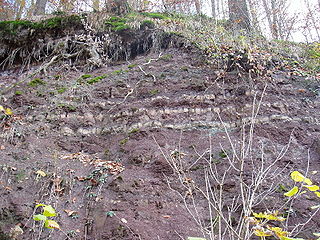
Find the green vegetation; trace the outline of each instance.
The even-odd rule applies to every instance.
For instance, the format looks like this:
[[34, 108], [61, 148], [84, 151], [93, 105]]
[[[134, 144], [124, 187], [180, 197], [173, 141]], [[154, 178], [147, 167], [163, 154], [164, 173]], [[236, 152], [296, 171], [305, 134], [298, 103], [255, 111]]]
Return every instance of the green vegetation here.
[[129, 135], [130, 135], [140, 132], [140, 129], [138, 128], [133, 128], [133, 129], [129, 131]]
[[81, 24], [81, 19], [79, 16], [75, 15], [70, 15], [72, 16], [59, 16], [41, 21], [42, 22], [34, 22], [22, 20], [10, 21], [1, 21], [0, 24], [0, 36], [5, 34], [10, 35], [15, 35], [20, 31], [23, 29], [35, 29], [33, 30], [42, 29], [43, 29], [63, 28], [67, 26], [72, 26]]
[[58, 107], [64, 109], [65, 111], [69, 111], [72, 112], [76, 111], [77, 107], [76, 109], [76, 106], [71, 105], [62, 103], [63, 104], [58, 104]]
[[130, 140], [128, 138], [126, 138], [122, 139], [119, 143], [120, 145], [124, 145]]
[[162, 56], [158, 59], [165, 61], [169, 61], [172, 60], [173, 56], [172, 54], [167, 54]]
[[36, 221], [41, 221], [47, 229], [60, 229], [60, 227], [58, 223], [56, 221], [48, 219], [51, 217], [55, 217], [56, 216], [56, 212], [54, 208], [50, 205], [42, 204], [37, 204], [35, 208], [36, 209], [40, 207], [42, 207], [42, 214], [37, 214], [33, 216], [33, 219]]
[[154, 89], [150, 90], [149, 94], [150, 92], [150, 95], [155, 95], [159, 94], [159, 90], [157, 89]]
[[15, 92], [15, 96], [16, 94], [18, 96], [23, 94], [24, 93], [20, 90], [16, 90]]
[[65, 92], [66, 92], [67, 88], [66, 87], [62, 87], [58, 89], [57, 88], [57, 92], [60, 94], [61, 94]]
[[131, 64], [127, 66], [129, 69], [132, 69], [138, 65], [136, 64]]
[[130, 29], [130, 26], [126, 24], [127, 20], [123, 18], [117, 17], [113, 16], [115, 17], [110, 17], [105, 23], [107, 27], [109, 27], [112, 31], [119, 32]]
[[39, 78], [35, 78], [37, 79], [34, 79], [28, 83], [28, 86], [33, 87], [38, 87], [40, 85], [45, 85], [46, 83], [46, 82]]
[[103, 75], [101, 76], [95, 77], [88, 80], [87, 81], [88, 84], [93, 84], [99, 82], [107, 77], [107, 75]]
[[92, 77], [93, 76], [89, 74], [85, 74], [80, 77], [83, 79], [87, 79]]
[[124, 70], [120, 69], [118, 70], [116, 70], [111, 73], [114, 75], [118, 75], [124, 73]]

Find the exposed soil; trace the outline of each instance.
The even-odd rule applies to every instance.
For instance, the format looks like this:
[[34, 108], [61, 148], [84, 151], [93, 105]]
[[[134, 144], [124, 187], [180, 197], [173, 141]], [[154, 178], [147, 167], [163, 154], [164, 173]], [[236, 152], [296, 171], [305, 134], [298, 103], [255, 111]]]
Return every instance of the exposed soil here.
[[[177, 192], [185, 195], [186, 189], [181, 185], [166, 158], [172, 157], [173, 151], [186, 154], [182, 160], [188, 176], [200, 187], [205, 187], [204, 175], [205, 161], [201, 159], [195, 163], [201, 154], [211, 147], [211, 152], [217, 159], [216, 165], [222, 172], [229, 163], [220, 153], [223, 148], [228, 152], [232, 150], [225, 131], [226, 129], [238, 148], [243, 124], [247, 130], [256, 96], [258, 102], [263, 94], [259, 113], [256, 118], [253, 164], [259, 162], [261, 144], [263, 144], [267, 163], [271, 162], [290, 141], [290, 146], [282, 159], [275, 166], [282, 171], [280, 183], [288, 187], [293, 185], [288, 176], [293, 169], [303, 171], [318, 171], [309, 177], [316, 183], [320, 184], [320, 122], [319, 79], [292, 76], [289, 72], [274, 71], [268, 75], [252, 78], [246, 73], [235, 71], [224, 72], [200, 61], [203, 56], [189, 50], [172, 48], [159, 52], [140, 55], [129, 62], [116, 62], [90, 72], [64, 66], [52, 67], [47, 76], [38, 75], [45, 82], [32, 87], [27, 81], [3, 95], [0, 105], [13, 109], [14, 115], [1, 120], [0, 144], [0, 239], [10, 239], [10, 230], [19, 223], [24, 232], [16, 239], [67, 239], [64, 233], [72, 239], [151, 239], [172, 240], [185, 239], [189, 236], [203, 236], [194, 218], [187, 210], [186, 206], [192, 209], [193, 204], [190, 197], [184, 202]], [[55, 218], [63, 231], [43, 229], [41, 235], [39, 226], [32, 219], [35, 203], [52, 204], [60, 215]], [[295, 202], [292, 208], [295, 217], [291, 218], [289, 226], [305, 222], [312, 213], [309, 207], [320, 203], [318, 197], [311, 196]], [[276, 191], [256, 207], [256, 211], [277, 210], [285, 201], [282, 191]], [[0, 84], [2, 88], [19, 81], [27, 75], [11, 70], [0, 73]], [[193, 193], [198, 207], [198, 218], [204, 222], [208, 221], [208, 203], [195, 188]], [[229, 176], [224, 187], [228, 196], [225, 200], [227, 206], [233, 197], [238, 195], [237, 180]], [[320, 229], [319, 213], [298, 236], [315, 239], [311, 233]], [[38, 169], [48, 174], [44, 177], [37, 176]], [[102, 79], [88, 83], [88, 80], [104, 75]], [[81, 77], [85, 74], [91, 74], [89, 78]]]

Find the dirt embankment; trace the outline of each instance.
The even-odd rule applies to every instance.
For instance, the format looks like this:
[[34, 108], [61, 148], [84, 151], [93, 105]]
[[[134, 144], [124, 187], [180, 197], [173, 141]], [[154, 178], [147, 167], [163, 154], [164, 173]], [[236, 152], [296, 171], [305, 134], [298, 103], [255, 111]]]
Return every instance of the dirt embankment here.
[[[206, 161], [214, 155], [214, 165], [222, 171], [230, 164], [221, 150], [233, 154], [226, 130], [238, 149], [242, 135], [241, 128], [248, 129], [253, 109], [260, 108], [255, 120], [255, 138], [251, 169], [262, 159], [259, 150], [263, 144], [266, 162], [271, 162], [289, 141], [291, 146], [275, 167], [286, 177], [292, 169], [304, 171], [307, 167], [316, 173], [312, 177], [315, 182], [319, 182], [320, 103], [316, 80], [312, 78], [296, 77], [284, 72], [276, 71], [253, 78], [246, 71], [216, 69], [202, 61], [204, 57], [199, 52], [176, 41], [181, 48], [173, 48], [172, 39], [164, 37], [160, 48], [150, 51], [154, 34], [150, 29], [143, 29], [133, 36], [126, 32], [116, 35], [127, 49], [123, 53], [131, 52], [133, 58], [117, 58], [89, 71], [87, 67], [93, 55], [85, 58], [84, 65], [52, 65], [46, 69], [46, 74], [40, 73], [11, 89], [1, 96], [1, 105], [13, 109], [13, 115], [1, 114], [0, 151], [0, 239], [12, 239], [13, 228], [18, 225], [24, 232], [17, 239], [184, 239], [190, 236], [203, 236], [197, 220], [205, 226], [209, 223], [208, 203], [196, 188], [205, 188], [204, 172], [206, 168]], [[32, 220], [33, 210], [36, 203], [52, 204], [59, 214], [55, 219], [63, 231], [43, 229]], [[290, 219], [289, 226], [302, 222], [313, 213], [309, 207], [320, 201], [315, 196], [295, 202], [292, 208], [296, 217]], [[256, 211], [275, 210], [284, 204], [283, 192], [276, 184], [277, 191], [272, 193], [267, 200], [254, 206]], [[196, 185], [191, 193], [179, 181], [167, 159], [177, 159], [175, 153], [183, 154], [181, 166], [186, 172], [187, 182]], [[1, 89], [25, 79], [28, 73], [18, 74], [16, 69], [1, 72], [0, 81]], [[225, 209], [239, 192], [237, 180], [229, 174], [224, 186], [226, 190]], [[300, 235], [311, 237], [311, 230], [319, 229], [320, 223], [317, 217], [309, 223], [311, 229], [303, 229]], [[290, 187], [290, 180], [283, 176], [279, 186]], [[72, 37], [66, 36], [53, 41], [68, 43]], [[69, 55], [75, 48], [64, 47]], [[37, 175], [38, 170], [44, 171], [46, 176]], [[116, 47], [106, 46], [104, 52]], [[266, 181], [263, 186], [270, 185]], [[113, 57], [107, 54], [109, 60]]]

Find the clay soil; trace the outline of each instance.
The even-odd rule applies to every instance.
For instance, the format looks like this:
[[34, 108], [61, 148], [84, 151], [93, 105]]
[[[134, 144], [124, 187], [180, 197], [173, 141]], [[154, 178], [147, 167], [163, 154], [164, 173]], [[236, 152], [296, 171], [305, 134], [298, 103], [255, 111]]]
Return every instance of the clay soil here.
[[[234, 155], [226, 133], [228, 132], [236, 150], [240, 149], [243, 132], [248, 133], [248, 121], [262, 96], [260, 108], [255, 125], [253, 149], [247, 175], [251, 176], [252, 170], [259, 166], [262, 150], [268, 165], [278, 156], [283, 148], [289, 146], [281, 160], [276, 162], [273, 173], [281, 173], [275, 180], [273, 191], [265, 200], [254, 207], [256, 212], [279, 209], [286, 201], [283, 193], [294, 185], [288, 176], [292, 170], [308, 171], [313, 182], [320, 184], [320, 105], [317, 79], [292, 75], [289, 71], [270, 71], [267, 75], [251, 78], [248, 73], [235, 71], [226, 72], [203, 63], [198, 53], [180, 49], [167, 49], [161, 53], [151, 53], [137, 57], [129, 62], [117, 62], [90, 72], [66, 65], [52, 68], [47, 74], [33, 77], [43, 80], [42, 84], [31, 85], [29, 80], [17, 86], [2, 97], [1, 105], [12, 108], [14, 115], [3, 117], [1, 121], [0, 142], [0, 239], [45, 239], [174, 240], [203, 236], [200, 228], [195, 219], [201, 221], [205, 227], [209, 223], [208, 203], [196, 188], [205, 189], [204, 173], [207, 168], [206, 164], [210, 154], [216, 167], [222, 172], [229, 166], [225, 154]], [[281, 208], [282, 213], [290, 211], [291, 216], [288, 226], [292, 227], [307, 221], [314, 212], [310, 207], [319, 204], [319, 198], [311, 194]], [[63, 231], [43, 229], [32, 218], [36, 203], [51, 204], [59, 214], [54, 218]], [[228, 174], [224, 185], [225, 193], [225, 210], [233, 198], [239, 196], [238, 179], [232, 174]], [[28, 73], [21, 74], [16, 70], [0, 72], [0, 86], [3, 88], [23, 79]], [[311, 221], [303, 228], [298, 236], [315, 239], [312, 233], [320, 229], [320, 216], [318, 212]], [[181, 184], [168, 160], [178, 161], [178, 165], [186, 174], [186, 181], [197, 187]], [[15, 238], [12, 229], [18, 224], [24, 233]], [[89, 85], [88, 80], [104, 75], [106, 76]], [[234, 212], [235, 225], [240, 210]], [[38, 170], [45, 172], [46, 176], [37, 175]], [[262, 185], [267, 188], [271, 183], [267, 181]]]

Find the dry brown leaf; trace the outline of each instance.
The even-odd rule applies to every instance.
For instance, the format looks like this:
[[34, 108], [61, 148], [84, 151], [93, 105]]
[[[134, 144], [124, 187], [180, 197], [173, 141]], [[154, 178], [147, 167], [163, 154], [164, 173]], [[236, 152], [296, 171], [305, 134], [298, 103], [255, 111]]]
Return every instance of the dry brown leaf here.
[[78, 213], [77, 211], [74, 211], [66, 209], [64, 211], [66, 212], [69, 217]]

